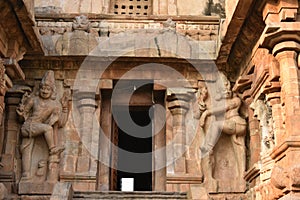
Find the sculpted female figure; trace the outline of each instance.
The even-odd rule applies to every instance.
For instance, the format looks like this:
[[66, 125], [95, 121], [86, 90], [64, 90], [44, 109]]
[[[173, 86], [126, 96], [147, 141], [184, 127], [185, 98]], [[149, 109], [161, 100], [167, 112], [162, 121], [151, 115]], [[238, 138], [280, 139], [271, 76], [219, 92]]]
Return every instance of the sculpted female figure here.
[[[213, 149], [222, 133], [226, 134], [231, 135], [231, 141], [234, 150], [235, 156], [240, 164], [238, 167], [239, 174], [242, 175], [244, 170], [243, 162], [244, 158], [244, 150], [243, 137], [238, 136], [244, 136], [246, 132], [246, 121], [240, 116], [239, 111], [241, 104], [241, 99], [237, 96], [232, 93], [230, 83], [226, 76], [222, 73], [220, 73], [219, 80], [217, 81], [218, 85], [217, 94], [215, 99], [216, 103], [205, 110], [200, 117], [199, 124], [203, 129], [205, 133], [205, 138], [203, 143], [200, 148], [201, 152], [203, 173], [204, 173], [204, 183], [207, 184], [207, 188], [211, 191], [216, 191], [218, 186], [217, 185], [217, 181], [212, 177], [214, 166], [214, 162]], [[204, 126], [206, 122], [207, 117], [211, 116], [210, 125], [205, 131]], [[224, 85], [221, 88], [220, 84]]]
[[218, 106], [214, 106], [206, 110], [202, 115], [200, 119], [200, 125], [203, 126], [207, 117], [213, 115], [216, 119], [211, 123], [214, 123], [206, 134], [204, 143], [201, 147], [202, 156], [206, 154], [213, 149], [219, 138], [221, 133], [232, 135], [244, 135], [246, 130], [246, 121], [240, 116], [239, 111], [241, 104], [241, 99], [232, 93], [230, 83], [224, 74], [220, 72], [220, 80], [224, 85], [224, 87], [219, 87], [217, 92], [218, 98], [217, 96], [216, 101], [223, 101], [224, 103]]

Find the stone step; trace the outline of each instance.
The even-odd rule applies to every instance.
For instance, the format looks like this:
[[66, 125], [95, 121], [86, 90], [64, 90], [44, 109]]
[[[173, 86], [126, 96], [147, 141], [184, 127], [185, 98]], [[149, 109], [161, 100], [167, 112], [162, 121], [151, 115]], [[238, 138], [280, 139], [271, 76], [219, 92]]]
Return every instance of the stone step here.
[[171, 192], [161, 192], [141, 191], [130, 192], [112, 191], [102, 192], [98, 191], [94, 192], [83, 192], [75, 191], [73, 196], [73, 200], [87, 199], [90, 200], [187, 200], [187, 193]]

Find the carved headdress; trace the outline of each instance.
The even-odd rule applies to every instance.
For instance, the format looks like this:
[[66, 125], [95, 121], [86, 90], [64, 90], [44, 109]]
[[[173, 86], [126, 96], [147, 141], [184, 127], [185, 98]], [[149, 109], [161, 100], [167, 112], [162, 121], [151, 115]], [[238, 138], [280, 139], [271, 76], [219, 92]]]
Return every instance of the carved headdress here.
[[56, 90], [55, 81], [54, 72], [52, 70], [48, 70], [44, 75], [41, 81], [39, 87], [40, 85], [40, 89], [43, 86], [47, 85], [47, 86], [51, 87], [52, 91], [51, 99], [56, 99]]

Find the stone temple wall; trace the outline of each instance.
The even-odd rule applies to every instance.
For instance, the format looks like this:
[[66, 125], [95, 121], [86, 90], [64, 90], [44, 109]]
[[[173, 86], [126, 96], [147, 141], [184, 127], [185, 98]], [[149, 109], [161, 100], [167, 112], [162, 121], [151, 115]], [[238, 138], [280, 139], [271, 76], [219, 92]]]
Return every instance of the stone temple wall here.
[[[122, 4], [122, 0], [108, 1], [78, 0], [72, 1], [9, 0], [0, 2], [0, 7], [3, 11], [0, 23], [0, 199], [55, 199], [113, 195], [109, 190], [116, 190], [117, 165], [118, 151], [113, 145], [118, 144], [118, 123], [113, 114], [113, 105], [144, 108], [153, 106], [150, 115], [154, 118], [153, 127], [154, 132], [152, 148], [152, 191], [147, 193], [150, 197], [174, 194], [173, 199], [231, 199], [274, 200], [299, 199], [300, 183], [299, 146], [299, 122], [300, 118], [299, 99], [300, 25], [299, 0], [231, 1], [224, 6], [224, 1], [189, 1], [189, 5], [183, 0], [146, 1]], [[219, 16], [223, 17], [225, 9], [227, 17], [223, 25]], [[144, 88], [136, 87], [144, 81], [148, 83]], [[128, 101], [128, 94], [133, 94]], [[118, 96], [113, 96], [118, 91]]]
[[[61, 13], [83, 13], [106, 14], [113, 14], [114, 8], [116, 4], [121, 7], [124, 6], [124, 11], [133, 8], [129, 8], [130, 5], [136, 6], [144, 4], [139, 1], [121, 1], [115, 0], [111, 1], [107, 0], [54, 0], [50, 1], [42, 0], [35, 0], [35, 6], [36, 12]], [[183, 15], [190, 15], [194, 16], [205, 15], [221, 15], [225, 18], [225, 0], [216, 0], [212, 1], [200, 0], [190, 0], [188, 4], [183, 0], [165, 0], [161, 1], [157, 0], [151, 0], [148, 8], [152, 8], [148, 15], [166, 15], [170, 16]]]
[[[178, 56], [189, 59], [203, 59], [207, 58], [214, 59], [219, 45], [220, 22], [216, 17], [209, 18], [174, 18], [173, 20], [164, 18], [158, 19], [148, 19], [138, 22], [135, 20], [126, 19], [126, 20], [114, 17], [104, 19], [96, 15], [94, 19], [90, 19], [83, 15], [76, 16], [76, 20], [70, 15], [63, 18], [56, 15], [60, 20], [58, 23], [55, 19], [43, 16], [38, 16], [37, 21], [37, 27], [40, 33], [46, 55], [50, 56], [65, 55], [84, 55], [111, 56], [144, 57], [174, 57]], [[84, 23], [84, 28], [76, 27], [76, 24]], [[165, 39], [169, 39], [168, 43], [164, 42]], [[144, 50], [149, 48], [149, 52]]]

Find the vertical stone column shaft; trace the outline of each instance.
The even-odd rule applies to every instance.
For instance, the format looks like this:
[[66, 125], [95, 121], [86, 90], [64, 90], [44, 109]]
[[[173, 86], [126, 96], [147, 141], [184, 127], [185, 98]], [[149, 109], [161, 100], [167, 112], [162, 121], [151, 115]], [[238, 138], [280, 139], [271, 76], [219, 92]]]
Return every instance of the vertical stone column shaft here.
[[259, 122], [255, 119], [254, 118], [252, 109], [248, 108], [249, 117], [249, 121], [250, 139], [250, 150], [251, 154], [250, 161], [250, 166], [252, 166], [259, 161], [260, 157], [261, 146], [260, 145], [261, 138], [259, 132]]
[[284, 106], [283, 110], [285, 118], [285, 125], [286, 133], [285, 137], [292, 135], [299, 135], [299, 129], [295, 128], [300, 120], [300, 111], [299, 109], [300, 105], [300, 101], [299, 80], [300, 82], [299, 75], [299, 71], [298, 66], [296, 62], [297, 54], [296, 52], [292, 50], [285, 51], [279, 52], [276, 56], [280, 64], [280, 71], [281, 91], [281, 95], [282, 105]]
[[15, 183], [15, 181], [20, 179], [21, 173], [21, 161], [17, 150], [18, 150], [20, 143], [20, 124], [18, 121], [17, 116], [16, 109], [20, 101], [22, 94], [16, 93], [10, 93], [6, 99], [6, 112], [4, 124], [5, 143], [3, 145], [3, 152], [1, 160], [3, 167], [0, 171], [0, 182], [6, 182], [6, 186], [11, 193], [10, 190]]
[[171, 94], [168, 98], [168, 107], [173, 117], [173, 155], [175, 159], [175, 162], [174, 167], [175, 173], [184, 174], [187, 172], [186, 165], [185, 151], [187, 150], [186, 147], [186, 140], [187, 140], [185, 123], [186, 117], [187, 112], [189, 108], [189, 101], [190, 101], [192, 97], [191, 93], [189, 93], [186, 91], [175, 91], [175, 92]]
[[78, 158], [77, 167], [77, 173], [83, 173], [87, 175], [96, 177], [97, 169], [97, 164], [98, 154], [99, 148], [97, 148], [99, 140], [99, 130], [95, 130], [95, 119], [94, 115], [97, 107], [95, 97], [96, 99], [95, 92], [77, 92], [76, 97], [78, 98], [78, 102], [77, 107], [79, 111], [80, 116], [79, 117], [80, 119], [79, 132], [82, 143], [82, 150], [81, 154]]
[[[156, 191], [165, 191], [166, 189], [166, 167], [162, 167], [162, 166], [166, 166], [167, 163], [166, 158], [166, 143], [165, 124], [162, 129], [158, 130], [158, 128], [162, 128], [157, 125], [162, 123], [160, 122], [166, 122], [165, 115], [165, 113], [161, 113], [159, 110], [158, 106], [155, 106], [154, 109], [154, 140], [154, 159], [155, 169], [154, 188], [152, 188]], [[155, 103], [163, 107], [164, 107], [164, 102], [162, 101], [164, 96], [164, 92], [158, 93], [160, 92], [156, 91], [154, 93], [154, 98], [159, 100]]]
[[[98, 182], [97, 189], [103, 191], [107, 191], [111, 189], [109, 185], [110, 184], [110, 176], [113, 176], [113, 174], [110, 174], [111, 169], [110, 169], [108, 164], [112, 164], [113, 166], [111, 167], [116, 167], [116, 163], [110, 163], [110, 157], [112, 149], [111, 150], [111, 145], [110, 140], [111, 142], [112, 128], [112, 120], [111, 99], [111, 91], [106, 93], [104, 92], [102, 93], [101, 114], [101, 130], [102, 132], [100, 138], [100, 147], [98, 148], [101, 148], [100, 155], [100, 160], [98, 170]], [[112, 155], [114, 160], [117, 155]], [[116, 160], [111, 161], [115, 162]], [[115, 178], [116, 177], [111, 177], [111, 178]]]

